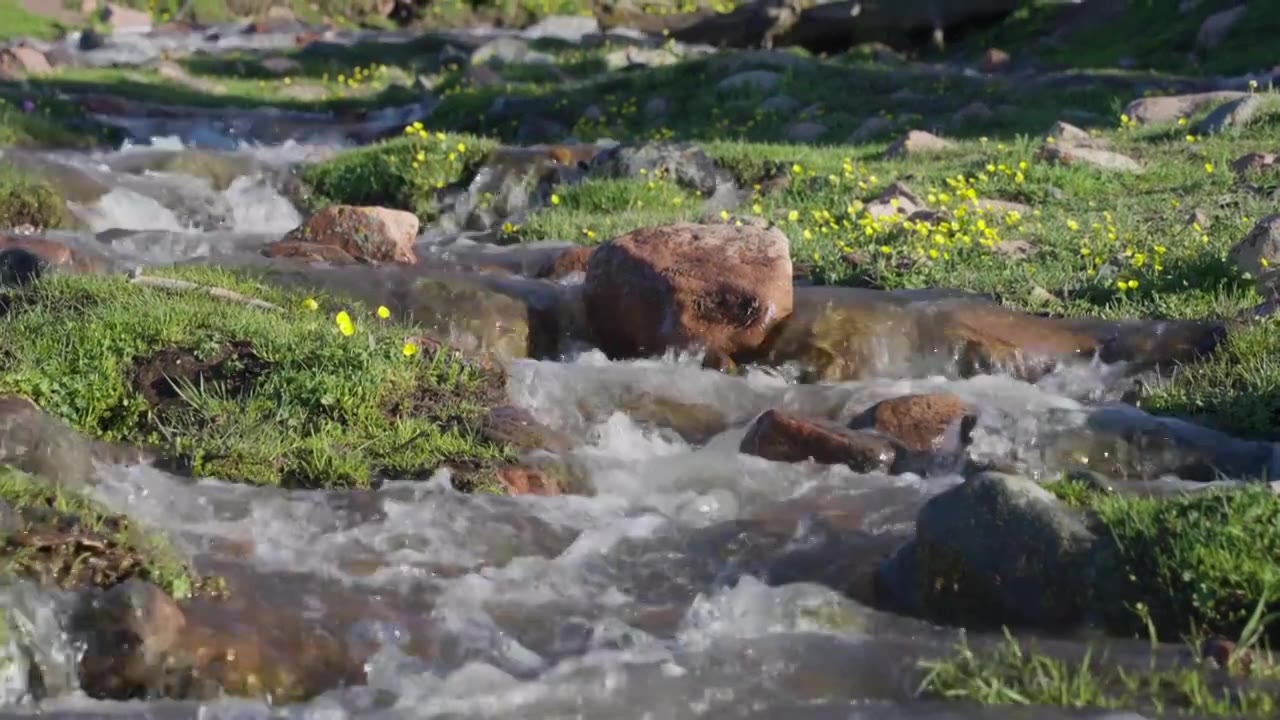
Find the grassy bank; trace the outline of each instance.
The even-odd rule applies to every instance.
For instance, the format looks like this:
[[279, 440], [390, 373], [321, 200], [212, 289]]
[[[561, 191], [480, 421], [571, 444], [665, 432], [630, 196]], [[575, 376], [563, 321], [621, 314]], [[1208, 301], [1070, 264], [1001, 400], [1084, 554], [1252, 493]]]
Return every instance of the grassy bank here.
[[5, 362], [0, 363], [0, 391], [23, 394], [93, 437], [155, 446], [170, 464], [192, 474], [252, 483], [301, 487], [367, 487], [378, 473], [421, 478], [443, 465], [476, 472], [507, 456], [507, 449], [480, 438], [478, 427], [489, 405], [500, 400], [503, 388], [500, 380], [443, 350], [433, 354], [412, 341], [413, 329], [380, 318], [370, 309], [324, 297], [309, 298], [273, 289], [248, 277], [215, 271], [182, 270], [177, 277], [277, 304], [279, 311], [218, 298], [198, 290], [173, 290], [135, 285], [121, 277], [54, 276], [4, 296], [0, 336]]

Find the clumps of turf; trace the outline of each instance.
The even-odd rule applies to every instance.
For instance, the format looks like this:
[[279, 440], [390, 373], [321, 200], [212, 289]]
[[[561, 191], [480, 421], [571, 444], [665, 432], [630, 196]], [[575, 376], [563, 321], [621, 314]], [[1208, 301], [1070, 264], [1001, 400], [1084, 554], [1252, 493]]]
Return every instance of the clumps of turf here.
[[[1280, 611], [1280, 498], [1267, 486], [1208, 489], [1161, 498], [1099, 491], [1072, 480], [1048, 485], [1060, 499], [1085, 511], [1108, 549], [1096, 571], [1097, 585], [1089, 589], [1094, 614], [1110, 633], [1141, 637], [1153, 632], [1162, 639], [1175, 640], [1193, 633], [1237, 637], [1245, 630], [1258, 603], [1266, 603], [1265, 611]], [[1276, 628], [1269, 628], [1269, 634], [1277, 638]]]
[[470, 180], [494, 145], [491, 141], [469, 136], [429, 132], [419, 124], [405, 128], [405, 137], [342, 154], [328, 161], [309, 166], [300, 175], [307, 196], [302, 199], [312, 211], [331, 204], [374, 205], [415, 212], [424, 223], [432, 220], [437, 214], [435, 199], [437, 191]]
[[1253, 681], [1223, 678], [1194, 666], [1152, 662], [1146, 667], [1112, 663], [1105, 653], [1089, 654], [1075, 662], [1050, 655], [1031, 645], [1006, 637], [1004, 644], [978, 651], [964, 644], [949, 658], [923, 663], [926, 674], [917, 693], [923, 697], [966, 701], [991, 705], [1029, 705], [1100, 709], [1128, 709], [1164, 717], [1172, 713], [1208, 717], [1271, 718], [1280, 710], [1280, 695], [1265, 682], [1275, 680], [1276, 670], [1257, 664]]
[[445, 465], [478, 473], [510, 458], [509, 448], [483, 438], [483, 423], [490, 406], [500, 403], [505, 390], [500, 372], [420, 337], [418, 332], [354, 303], [319, 296], [311, 298], [274, 288], [247, 274], [185, 268], [167, 274], [202, 286], [223, 288], [280, 306], [277, 311], [219, 298], [206, 293], [141, 286], [123, 277], [55, 275], [0, 297], [0, 344], [9, 360], [0, 371], [0, 391], [22, 394], [92, 437], [152, 446], [168, 466], [182, 472], [256, 484], [309, 488], [369, 487], [380, 476], [423, 478]]
[[1276, 427], [1280, 427], [1280, 322], [1270, 319], [1243, 327], [1233, 334], [1210, 360], [1179, 368], [1165, 381], [1150, 388], [1138, 404], [1151, 413], [1191, 418], [1236, 436], [1269, 440], [1277, 439]]
[[178, 599], [220, 591], [217, 580], [198, 578], [163, 538], [138, 529], [127, 517], [111, 513], [94, 501], [75, 491], [31, 477], [6, 466], [0, 466], [0, 574], [14, 574], [30, 578], [42, 584], [68, 589], [91, 587], [107, 588], [131, 578], [149, 581]]
[[66, 227], [70, 225], [70, 217], [64, 200], [51, 184], [42, 180], [35, 179], [10, 164], [0, 161], [0, 228], [10, 228], [25, 225], [45, 229]]

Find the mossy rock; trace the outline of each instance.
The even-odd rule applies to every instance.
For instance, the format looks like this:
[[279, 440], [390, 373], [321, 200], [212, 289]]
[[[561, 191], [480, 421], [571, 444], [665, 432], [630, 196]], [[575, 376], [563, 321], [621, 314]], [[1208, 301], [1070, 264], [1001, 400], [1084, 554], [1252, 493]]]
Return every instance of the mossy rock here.
[[51, 184], [23, 173], [10, 163], [0, 161], [0, 229], [28, 225], [38, 228], [63, 228], [71, 225], [71, 219], [64, 199]]
[[[381, 476], [426, 477], [442, 466], [477, 471], [511, 459], [511, 449], [482, 435], [487, 410], [502, 401], [506, 390], [501, 372], [422, 337], [417, 329], [388, 320], [357, 304], [320, 296], [313, 299], [266, 285], [251, 275], [186, 267], [168, 273], [195, 286], [184, 290], [136, 283], [124, 277], [55, 275], [0, 296], [0, 391], [23, 395], [93, 438], [151, 446], [167, 468], [191, 474], [257, 484], [310, 488], [369, 487]], [[208, 287], [227, 289], [277, 306], [230, 301], [205, 292]]]
[[124, 516], [112, 513], [94, 501], [76, 491], [25, 474], [6, 466], [0, 466], [0, 574], [13, 574], [31, 579], [41, 584], [65, 589], [108, 588], [131, 578], [149, 581], [176, 598], [218, 592], [218, 582], [197, 578], [166, 541], [143, 531]]

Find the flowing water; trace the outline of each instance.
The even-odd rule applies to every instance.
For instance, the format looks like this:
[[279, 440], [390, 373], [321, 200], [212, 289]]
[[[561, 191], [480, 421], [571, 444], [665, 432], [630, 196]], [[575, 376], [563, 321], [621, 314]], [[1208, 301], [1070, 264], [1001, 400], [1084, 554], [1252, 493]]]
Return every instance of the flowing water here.
[[[1084, 364], [1053, 372], [1033, 384], [1008, 377], [886, 379], [834, 384], [797, 384], [782, 373], [758, 370], [736, 378], [702, 369], [691, 357], [614, 363], [588, 348], [559, 361], [517, 360], [510, 369], [510, 399], [575, 442], [561, 459], [596, 490], [592, 496], [526, 497], [464, 496], [453, 490], [444, 471], [428, 482], [390, 482], [374, 492], [333, 493], [251, 488], [210, 479], [184, 479], [141, 465], [99, 465], [98, 497], [109, 506], [169, 532], [204, 571], [223, 574], [233, 594], [224, 607], [192, 608], [228, 634], [256, 638], [267, 664], [296, 662], [307, 681], [328, 690], [306, 702], [275, 706], [256, 700], [103, 702], [78, 692], [74, 653], [63, 630], [68, 599], [21, 582], [0, 589], [19, 629], [1, 650], [0, 697], [14, 714], [42, 712], [56, 717], [343, 718], [908, 718], [1137, 717], [1123, 714], [969, 708], [914, 700], [921, 660], [946, 654], [962, 633], [871, 608], [863, 580], [884, 554], [911, 535], [915, 512], [928, 497], [960, 481], [959, 476], [862, 475], [841, 467], [773, 463], [736, 452], [748, 423], [769, 407], [845, 421], [877, 400], [920, 391], [954, 392], [980, 411], [972, 453], [978, 459], [1015, 459], [1034, 473], [1062, 470], [1111, 422], [1129, 428], [1146, 424], [1167, 436], [1198, 435], [1187, 426], [1112, 405], [1122, 391], [1121, 368]], [[214, 121], [180, 137], [161, 137], [113, 152], [27, 154], [10, 158], [59, 171], [86, 232], [52, 234], [122, 266], [207, 259], [240, 262], [297, 224], [299, 215], [282, 191], [290, 165], [327, 156], [340, 146], [308, 138], [265, 144], [198, 142], [202, 133], [226, 137]], [[450, 238], [421, 249], [428, 258], [459, 260], [479, 254], [517, 267], [541, 249], [489, 249]], [[662, 400], [706, 407], [712, 418], [700, 434], [654, 417]], [[175, 169], [172, 158], [200, 153], [235, 171], [224, 186]], [[31, 706], [27, 667], [37, 663], [47, 699]], [[1083, 643], [1063, 641], [1063, 656], [1082, 653]], [[436, 243], [442, 234], [425, 228], [424, 242]]]

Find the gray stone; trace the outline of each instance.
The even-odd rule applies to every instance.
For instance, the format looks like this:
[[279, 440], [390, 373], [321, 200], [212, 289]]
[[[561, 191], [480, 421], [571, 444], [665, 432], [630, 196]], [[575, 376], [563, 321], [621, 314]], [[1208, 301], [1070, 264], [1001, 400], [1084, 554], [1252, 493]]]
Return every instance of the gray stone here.
[[732, 75], [719, 82], [716, 89], [723, 91], [757, 90], [766, 92], [771, 90], [781, 81], [781, 75], [776, 72], [765, 70], [749, 70]]
[[847, 139], [847, 143], [852, 144], [857, 144], [869, 141], [877, 137], [889, 133], [893, 128], [893, 124], [887, 119], [881, 116], [875, 116], [865, 120]]
[[482, 65], [497, 60], [503, 63], [514, 63], [523, 62], [530, 52], [529, 46], [525, 41], [515, 37], [499, 37], [484, 44], [471, 53], [470, 60], [473, 65]]
[[1247, 95], [1218, 107], [1199, 123], [1197, 127], [1197, 133], [1204, 135], [1213, 135], [1233, 128], [1237, 129], [1246, 127], [1258, 117], [1264, 104], [1260, 97], [1253, 95]]
[[30, 474], [70, 488], [81, 489], [95, 482], [90, 443], [63, 421], [46, 413], [26, 398], [11, 396], [0, 396], [0, 464], [7, 464]]
[[1041, 159], [1066, 165], [1077, 164], [1089, 165], [1099, 169], [1115, 171], [1137, 173], [1142, 171], [1142, 166], [1135, 160], [1125, 155], [1100, 148], [1056, 144], [1044, 146], [1039, 154]]
[[987, 472], [979, 474], [929, 500], [917, 516], [917, 538], [887, 562], [882, 571], [887, 586], [907, 595], [906, 605], [925, 616], [942, 621], [981, 625], [1016, 625], [1049, 628], [1068, 627], [1082, 620], [1099, 542], [1080, 517], [1031, 480], [1018, 476]]
[[714, 193], [719, 187], [734, 186], [732, 175], [719, 166], [697, 146], [667, 143], [657, 143], [635, 146], [619, 146], [602, 152], [593, 159], [589, 173], [595, 177], [622, 178], [638, 178], [642, 172], [651, 177], [658, 172], [681, 185], [707, 195]]
[[600, 26], [598, 21], [595, 17], [587, 16], [550, 16], [532, 25], [521, 32], [521, 36], [529, 40], [544, 39], [553, 39], [576, 44], [582, 42], [586, 36], [600, 33]]
[[1257, 277], [1280, 270], [1280, 214], [1272, 214], [1257, 221], [1246, 237], [1239, 242], [1229, 251], [1228, 258], [1242, 271]]
[[645, 116], [650, 119], [654, 119], [659, 118], [666, 114], [668, 107], [668, 102], [664, 97], [657, 96], [649, 99], [646, 104], [644, 110]]
[[820, 123], [807, 121], [803, 121], [794, 124], [789, 127], [786, 132], [786, 136], [788, 140], [794, 142], [809, 143], [817, 141], [827, 134], [829, 128], [825, 125]]
[[1198, 49], [1213, 49], [1220, 46], [1246, 12], [1246, 5], [1242, 3], [1235, 7], [1215, 13], [1207, 18], [1202, 24], [1197, 34], [1196, 45]]
[[789, 114], [794, 112], [800, 106], [799, 102], [788, 96], [784, 95], [775, 95], [765, 100], [759, 105], [758, 110], [764, 113]]

